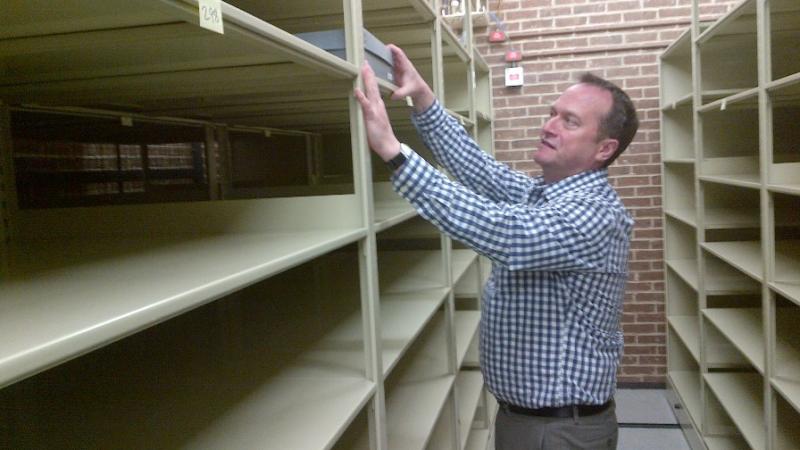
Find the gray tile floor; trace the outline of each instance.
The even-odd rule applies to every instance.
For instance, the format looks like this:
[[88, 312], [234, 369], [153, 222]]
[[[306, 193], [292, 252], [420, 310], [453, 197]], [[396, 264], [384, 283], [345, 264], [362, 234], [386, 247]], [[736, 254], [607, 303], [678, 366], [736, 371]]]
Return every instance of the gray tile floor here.
[[653, 389], [618, 389], [615, 397], [617, 418], [620, 425], [618, 450], [690, 450], [681, 430], [677, 427], [677, 423], [664, 394], [665, 390]]

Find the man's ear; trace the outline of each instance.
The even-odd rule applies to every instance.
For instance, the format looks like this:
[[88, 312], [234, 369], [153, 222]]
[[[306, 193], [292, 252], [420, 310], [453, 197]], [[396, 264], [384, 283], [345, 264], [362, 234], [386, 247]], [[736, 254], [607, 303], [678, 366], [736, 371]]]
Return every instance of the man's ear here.
[[600, 141], [598, 150], [596, 154], [596, 161], [601, 163], [603, 165], [615, 154], [619, 146], [619, 141], [615, 139], [607, 138]]

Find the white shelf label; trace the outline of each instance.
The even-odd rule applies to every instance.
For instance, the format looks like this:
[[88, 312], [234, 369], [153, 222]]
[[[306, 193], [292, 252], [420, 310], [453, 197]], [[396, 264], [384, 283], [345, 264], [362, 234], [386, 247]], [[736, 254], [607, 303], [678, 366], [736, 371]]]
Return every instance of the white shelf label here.
[[199, 8], [199, 16], [200, 26], [215, 32], [222, 34], [224, 35], [221, 0], [199, 0], [198, 6]]

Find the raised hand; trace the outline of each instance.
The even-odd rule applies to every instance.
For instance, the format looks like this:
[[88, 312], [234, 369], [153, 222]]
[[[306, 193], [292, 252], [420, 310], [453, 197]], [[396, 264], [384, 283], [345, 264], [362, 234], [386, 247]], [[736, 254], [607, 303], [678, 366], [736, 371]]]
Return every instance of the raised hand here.
[[407, 97], [411, 98], [416, 112], [422, 112], [428, 108], [434, 102], [435, 98], [434, 93], [413, 65], [405, 53], [398, 47], [392, 44], [386, 46], [391, 50], [393, 58], [394, 82], [399, 88], [392, 95], [392, 99], [401, 100]]
[[367, 136], [369, 147], [385, 161], [390, 160], [400, 152], [400, 144], [393, 132], [383, 100], [380, 95], [374, 72], [368, 64], [364, 63], [361, 70], [365, 91], [355, 88], [354, 93], [361, 106], [367, 131]]

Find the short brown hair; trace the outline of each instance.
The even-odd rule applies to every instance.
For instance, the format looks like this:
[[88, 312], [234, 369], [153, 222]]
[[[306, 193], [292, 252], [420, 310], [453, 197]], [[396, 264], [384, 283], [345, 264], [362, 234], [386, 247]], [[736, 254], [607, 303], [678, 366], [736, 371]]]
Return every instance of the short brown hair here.
[[613, 83], [607, 80], [590, 73], [585, 73], [580, 76], [579, 83], [596, 86], [607, 91], [612, 95], [612, 107], [606, 116], [601, 119], [598, 139], [612, 138], [618, 141], [619, 145], [615, 153], [604, 163], [604, 167], [608, 167], [628, 146], [633, 139], [638, 129], [639, 123], [636, 110], [630, 98], [623, 90]]

